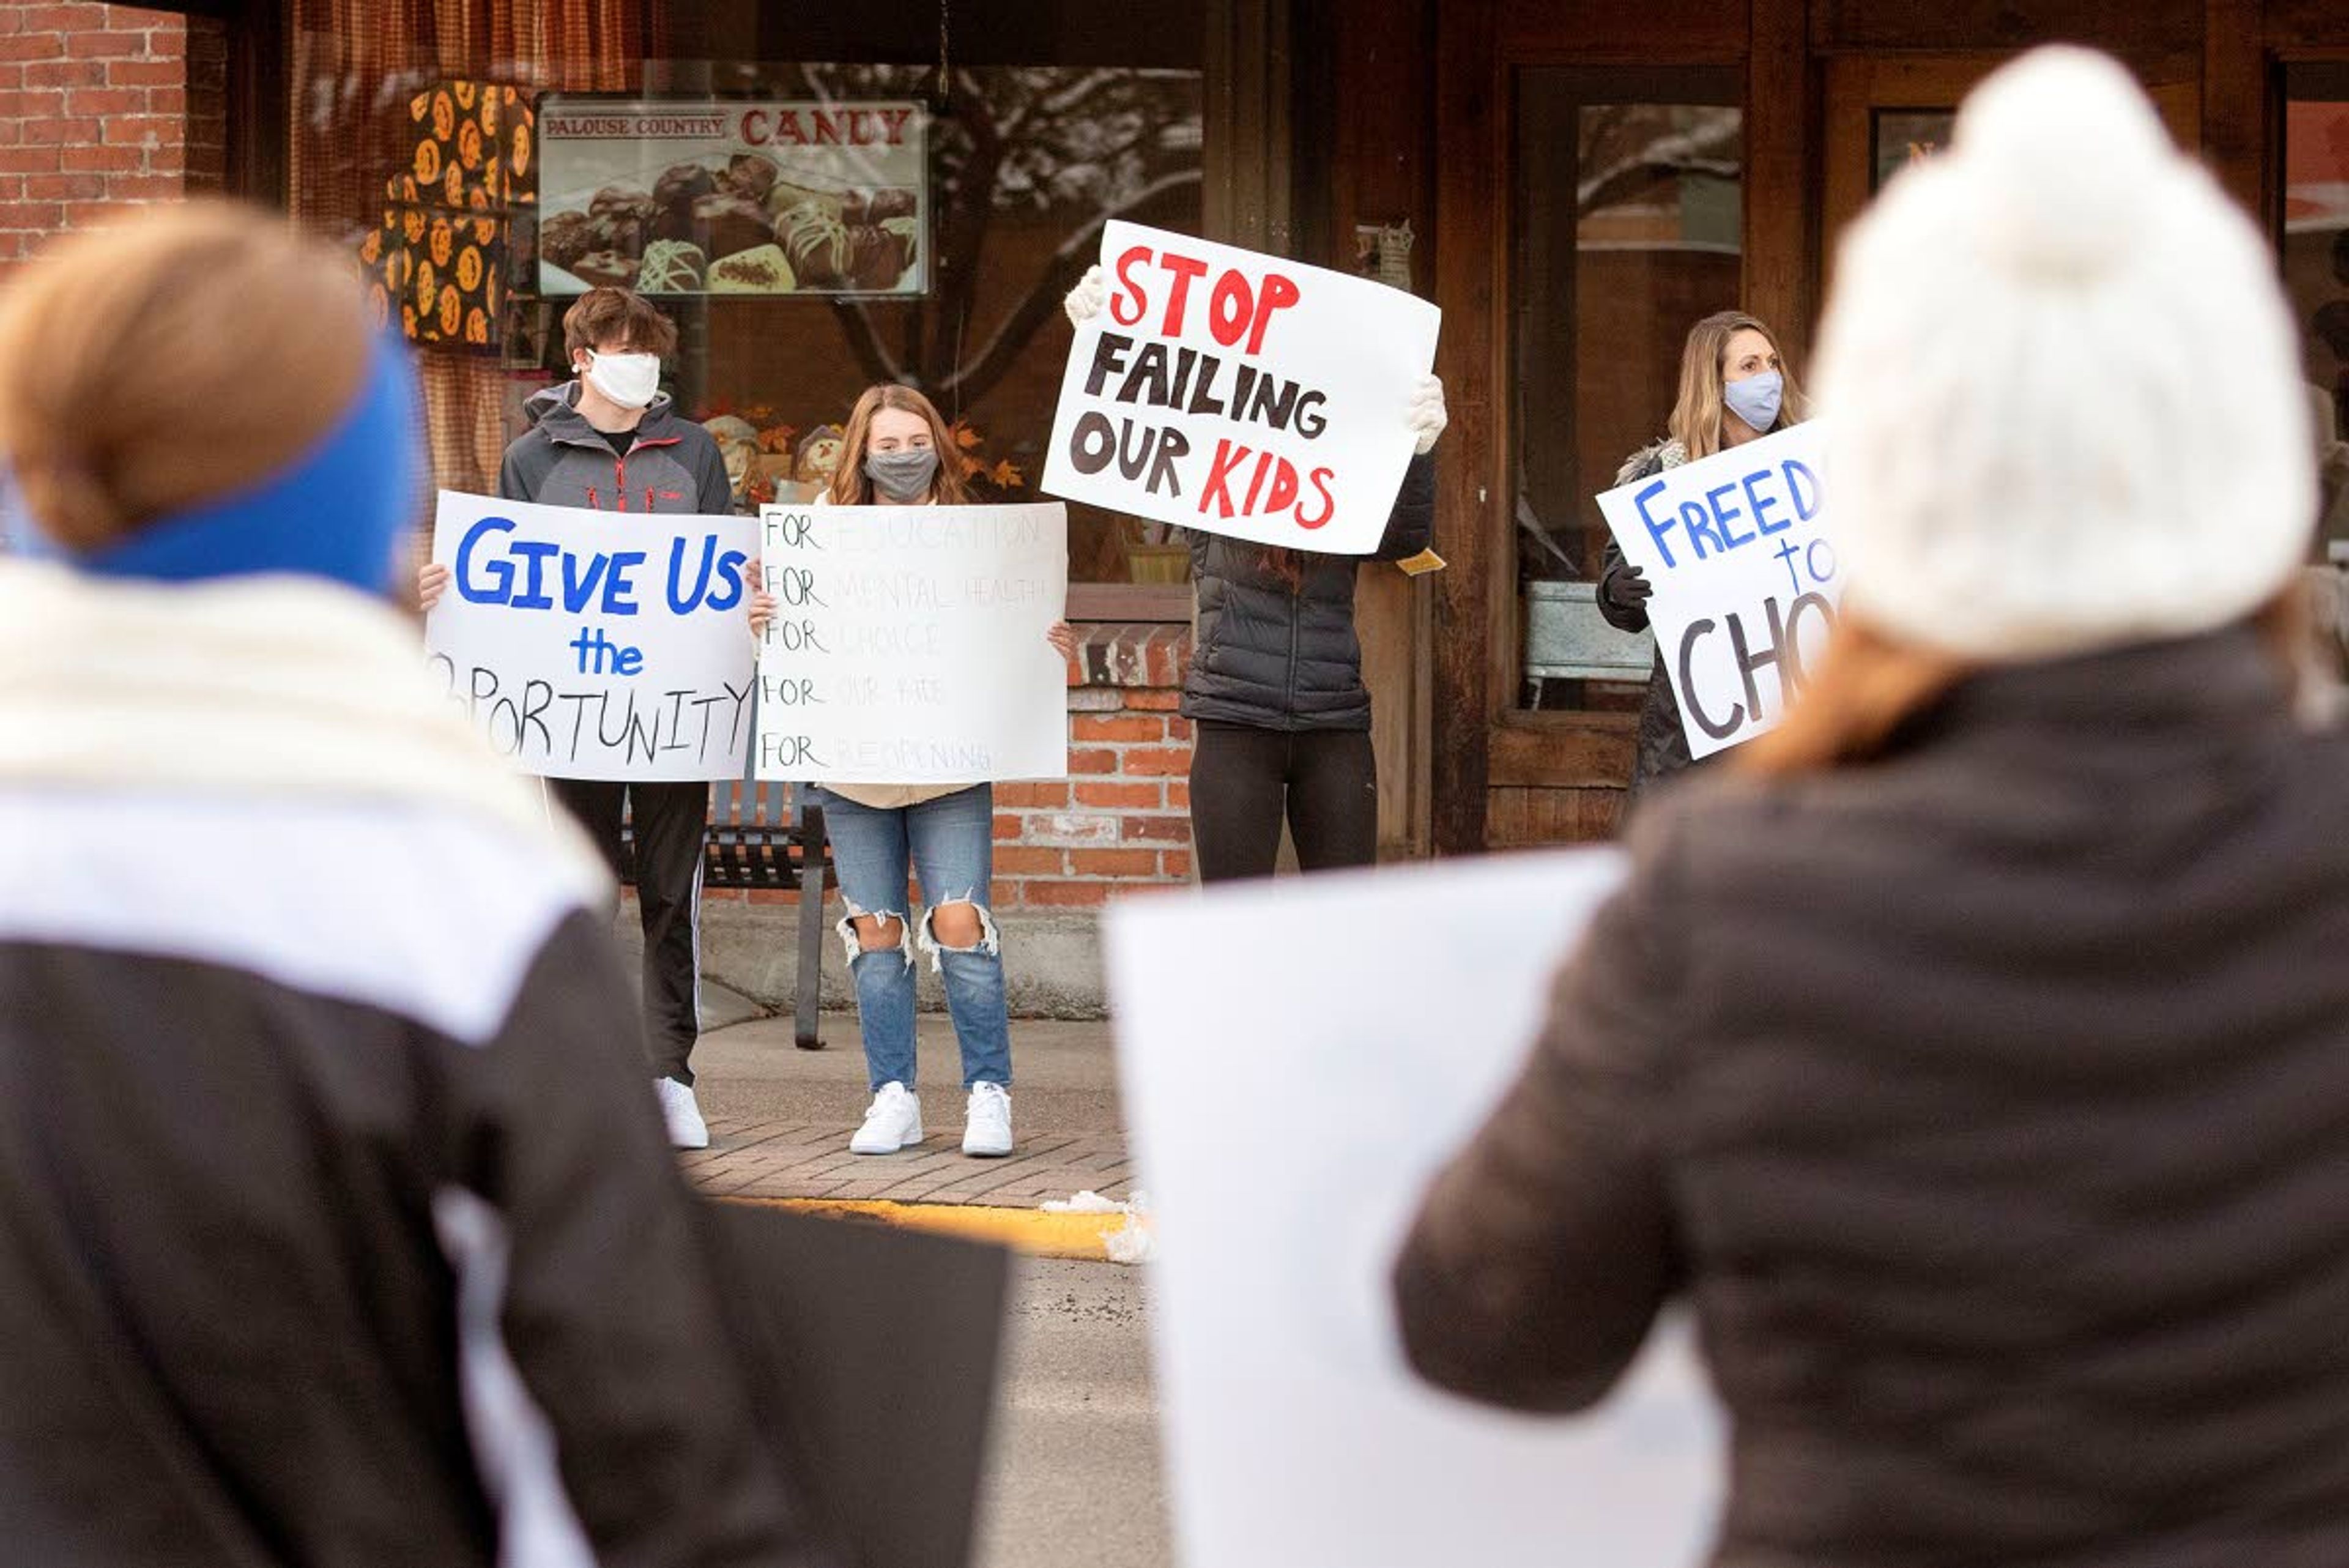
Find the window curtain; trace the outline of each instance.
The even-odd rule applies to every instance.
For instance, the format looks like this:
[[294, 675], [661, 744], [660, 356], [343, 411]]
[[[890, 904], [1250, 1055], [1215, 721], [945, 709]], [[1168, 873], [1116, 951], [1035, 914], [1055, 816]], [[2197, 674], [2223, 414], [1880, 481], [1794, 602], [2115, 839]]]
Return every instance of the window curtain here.
[[[667, 31], [664, 0], [290, 0], [293, 52], [289, 160], [292, 211], [305, 227], [372, 262], [370, 234], [396, 227], [400, 183], [421, 169], [409, 108], [456, 84], [470, 84], [466, 97], [512, 88], [525, 105], [545, 91], [641, 91], [643, 59], [664, 51]], [[547, 308], [528, 296], [499, 292], [482, 342], [419, 340], [417, 357], [425, 393], [426, 431], [437, 485], [486, 493], [492, 491], [503, 446], [521, 429], [520, 401], [543, 381], [518, 359], [548, 329]], [[526, 165], [496, 187], [500, 208], [517, 213], [535, 203], [534, 148]]]

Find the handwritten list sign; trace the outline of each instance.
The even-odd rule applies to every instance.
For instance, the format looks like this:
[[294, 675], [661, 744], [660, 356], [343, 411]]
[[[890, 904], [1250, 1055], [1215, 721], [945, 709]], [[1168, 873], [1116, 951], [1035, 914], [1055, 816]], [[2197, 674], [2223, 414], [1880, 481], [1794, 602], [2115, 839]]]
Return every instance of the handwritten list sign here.
[[1105, 225], [1100, 259], [1110, 282], [1106, 309], [1077, 330], [1066, 369], [1041, 487], [1046, 493], [1183, 526], [1273, 545], [1361, 556], [1376, 551], [1413, 449], [1406, 416], [1413, 388], [1433, 364], [1441, 315], [1433, 305], [1373, 281], [1115, 220]]
[[445, 491], [439, 493], [433, 560], [450, 568], [450, 585], [426, 621], [429, 667], [497, 752], [528, 773], [575, 779], [690, 781], [740, 777], [749, 742], [755, 663], [740, 570], [750, 558], [756, 525], [750, 519], [613, 513], [541, 505]]
[[840, 784], [960, 784], [1066, 776], [1065, 665], [1046, 637], [1063, 614], [1067, 583], [1065, 508], [1050, 504], [972, 506], [766, 507], [761, 514], [761, 572], [778, 606], [759, 653], [756, 765], [760, 777]]

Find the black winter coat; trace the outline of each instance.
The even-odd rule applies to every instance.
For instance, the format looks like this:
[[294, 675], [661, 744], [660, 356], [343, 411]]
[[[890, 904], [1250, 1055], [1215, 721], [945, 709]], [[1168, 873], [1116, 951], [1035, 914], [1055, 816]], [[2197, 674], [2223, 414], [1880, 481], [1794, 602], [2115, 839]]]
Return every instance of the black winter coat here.
[[[1198, 607], [1195, 649], [1180, 710], [1191, 719], [1238, 723], [1285, 732], [1368, 730], [1371, 712], [1353, 619], [1357, 572], [1362, 557], [1299, 552], [1303, 578], [1295, 587], [1269, 567], [1262, 545], [1193, 531], [1190, 543]], [[1433, 538], [1434, 486], [1433, 457], [1421, 454], [1409, 466], [1374, 560], [1403, 560], [1427, 550]]]
[[[1649, 784], [1694, 765], [1676, 698], [1663, 663], [1663, 649], [1659, 645], [1641, 711], [1630, 794], [1635, 800]], [[1618, 628], [1633, 634], [1649, 629], [1650, 620], [1644, 601], [1627, 607], [1616, 602], [1617, 584], [1623, 576], [1634, 570], [1611, 536], [1605, 545], [1597, 600], [1601, 616]], [[1619, 484], [1651, 477], [1664, 469], [1663, 450], [1660, 447], [1649, 452], [1618, 478]]]
[[2349, 738], [2296, 722], [2276, 659], [2248, 628], [2218, 634], [1988, 674], [1964, 683], [1876, 764], [1781, 781], [1720, 773], [1660, 796], [1632, 825], [1630, 877], [1559, 979], [1544, 1039], [1489, 1124], [1435, 1183], [1397, 1269], [1400, 1319], [1413, 1362], [1433, 1381], [1496, 1403], [1557, 1411], [1590, 1405], [1614, 1384], [1668, 1295], [1687, 1293], [1733, 1432], [1716, 1568], [1998, 1564], [2047, 1568], [2335, 1568], [2349, 1562]]

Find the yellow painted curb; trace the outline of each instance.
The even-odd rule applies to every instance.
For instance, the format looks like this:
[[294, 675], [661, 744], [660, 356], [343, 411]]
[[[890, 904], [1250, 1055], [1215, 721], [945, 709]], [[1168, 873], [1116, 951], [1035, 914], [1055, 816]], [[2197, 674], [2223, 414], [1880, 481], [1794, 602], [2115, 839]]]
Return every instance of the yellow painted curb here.
[[1108, 1259], [1105, 1237], [1125, 1226], [1128, 1216], [1122, 1212], [1049, 1212], [1041, 1210], [936, 1203], [895, 1203], [885, 1200], [729, 1198], [722, 1200], [753, 1203], [859, 1221], [899, 1226], [1002, 1245], [1034, 1256], [1101, 1262]]

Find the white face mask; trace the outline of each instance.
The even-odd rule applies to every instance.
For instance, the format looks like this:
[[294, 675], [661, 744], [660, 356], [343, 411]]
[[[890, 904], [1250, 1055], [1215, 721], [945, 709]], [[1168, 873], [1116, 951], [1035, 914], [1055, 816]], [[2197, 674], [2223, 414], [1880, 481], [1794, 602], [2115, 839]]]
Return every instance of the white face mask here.
[[620, 407], [637, 410], [647, 406], [658, 391], [660, 357], [647, 353], [597, 353], [589, 349], [585, 377], [603, 396]]

